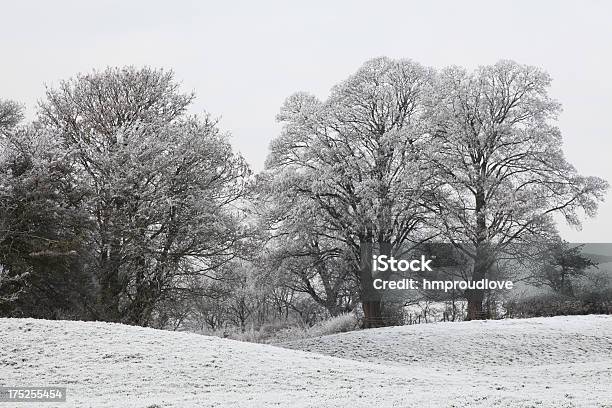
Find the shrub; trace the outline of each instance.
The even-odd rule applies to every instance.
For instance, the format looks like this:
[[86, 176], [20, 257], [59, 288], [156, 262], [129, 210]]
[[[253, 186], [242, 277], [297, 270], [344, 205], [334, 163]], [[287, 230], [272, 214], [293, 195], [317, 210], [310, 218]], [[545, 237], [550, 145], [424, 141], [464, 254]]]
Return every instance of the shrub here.
[[314, 325], [314, 326], [307, 330], [309, 337], [322, 336], [332, 334], [353, 331], [358, 329], [359, 323], [358, 319], [353, 313], [346, 313], [323, 321]]
[[303, 327], [281, 322], [265, 324], [258, 329], [253, 328], [242, 331], [236, 328], [230, 328], [218, 330], [201, 332], [204, 334], [228, 338], [240, 341], [258, 343], [279, 343], [306, 338], [315, 337], [357, 330], [359, 327], [359, 320], [355, 314], [347, 313], [320, 322], [311, 327]]
[[603, 295], [599, 293], [586, 293], [579, 298], [553, 293], [549, 293], [530, 296], [522, 299], [509, 300], [504, 305], [506, 312], [506, 317], [514, 318], [541, 317], [568, 315], [603, 314], [612, 314], [612, 297]]

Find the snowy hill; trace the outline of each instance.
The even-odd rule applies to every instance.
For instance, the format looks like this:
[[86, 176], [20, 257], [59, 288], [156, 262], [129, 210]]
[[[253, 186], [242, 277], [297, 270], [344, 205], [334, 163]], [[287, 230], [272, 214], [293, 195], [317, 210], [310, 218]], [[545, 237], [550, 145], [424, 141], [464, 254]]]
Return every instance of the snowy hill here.
[[[168, 332], [116, 324], [18, 319], [0, 319], [0, 385], [67, 386], [68, 402], [56, 406], [65, 407], [326, 407], [612, 407], [612, 316], [581, 316], [519, 320], [433, 324], [361, 331], [292, 342], [284, 345], [295, 350], [184, 333]], [[40, 407], [52, 407], [51, 403], [40, 403]]]
[[487, 365], [495, 367], [544, 365], [566, 363], [586, 364], [592, 361], [612, 360], [612, 316], [592, 315], [588, 316], [568, 316], [548, 318], [514, 319], [495, 321], [478, 321], [455, 323], [424, 324], [346, 333], [284, 343], [283, 347], [308, 351], [350, 359], [402, 366], [418, 364], [429, 366], [466, 368]]

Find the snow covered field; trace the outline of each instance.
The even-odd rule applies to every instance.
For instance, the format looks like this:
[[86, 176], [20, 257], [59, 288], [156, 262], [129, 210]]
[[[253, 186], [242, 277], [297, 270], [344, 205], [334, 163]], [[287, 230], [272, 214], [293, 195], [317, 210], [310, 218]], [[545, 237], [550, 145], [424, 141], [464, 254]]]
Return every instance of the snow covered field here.
[[[282, 345], [290, 349], [203, 336], [112, 324], [24, 319], [0, 319], [0, 386], [67, 386], [68, 402], [56, 406], [65, 407], [334, 407], [612, 407], [612, 316], [577, 316], [518, 320], [430, 324], [361, 331], [296, 341]], [[18, 408], [37, 406], [30, 404], [18, 404]], [[51, 403], [40, 403], [39, 407], [52, 407]], [[9, 407], [8, 403], [0, 403], [0, 408]]]

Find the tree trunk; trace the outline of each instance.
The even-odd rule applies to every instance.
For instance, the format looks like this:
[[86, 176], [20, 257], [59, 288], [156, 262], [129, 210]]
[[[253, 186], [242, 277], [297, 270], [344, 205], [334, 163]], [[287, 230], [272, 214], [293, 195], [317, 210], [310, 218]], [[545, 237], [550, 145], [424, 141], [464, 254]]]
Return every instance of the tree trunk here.
[[486, 318], [485, 314], [483, 310], [484, 291], [476, 289], [467, 292], [466, 295], [468, 301], [467, 312], [466, 320], [481, 320]]
[[363, 328], [372, 328], [381, 327], [385, 326], [384, 321], [382, 314], [382, 306], [380, 301], [370, 300], [368, 301], [363, 301], [362, 304], [363, 311], [364, 313]]
[[98, 300], [100, 309], [105, 321], [115, 322], [119, 322], [121, 318], [120, 306], [119, 302], [123, 291], [123, 286], [119, 274], [121, 261], [120, 248], [119, 240], [113, 237], [110, 244], [110, 251], [103, 247], [100, 264], [101, 268], [101, 276], [99, 276], [100, 292]]
[[[475, 282], [485, 279], [489, 268], [491, 264], [491, 255], [488, 243], [488, 233], [486, 224], [485, 211], [486, 203], [484, 190], [480, 186], [475, 196], [476, 208], [476, 255], [471, 279]], [[466, 296], [468, 303], [466, 320], [477, 320], [486, 318], [486, 314], [483, 310], [484, 289], [471, 289], [466, 291]]]
[[362, 307], [364, 313], [363, 328], [372, 328], [384, 326], [384, 320], [382, 314], [382, 302], [380, 294], [375, 290], [373, 285], [372, 262], [373, 246], [370, 241], [364, 238], [360, 242], [360, 283]]

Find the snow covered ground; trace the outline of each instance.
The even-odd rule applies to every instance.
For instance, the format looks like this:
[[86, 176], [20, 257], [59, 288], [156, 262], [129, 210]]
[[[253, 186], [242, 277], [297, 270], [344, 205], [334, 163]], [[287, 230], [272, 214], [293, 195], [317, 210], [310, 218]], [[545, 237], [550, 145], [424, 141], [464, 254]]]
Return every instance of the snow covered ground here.
[[[24, 319], [0, 319], [0, 386], [67, 386], [68, 402], [56, 404], [60, 407], [352, 407], [612, 407], [612, 316], [578, 316], [517, 320], [431, 324], [368, 330], [302, 340], [283, 344], [287, 348], [239, 342], [225, 339], [112, 324]], [[15, 405], [19, 408], [34, 406], [51, 407], [50, 403]], [[9, 407], [8, 403], [0, 403], [0, 408]]]

